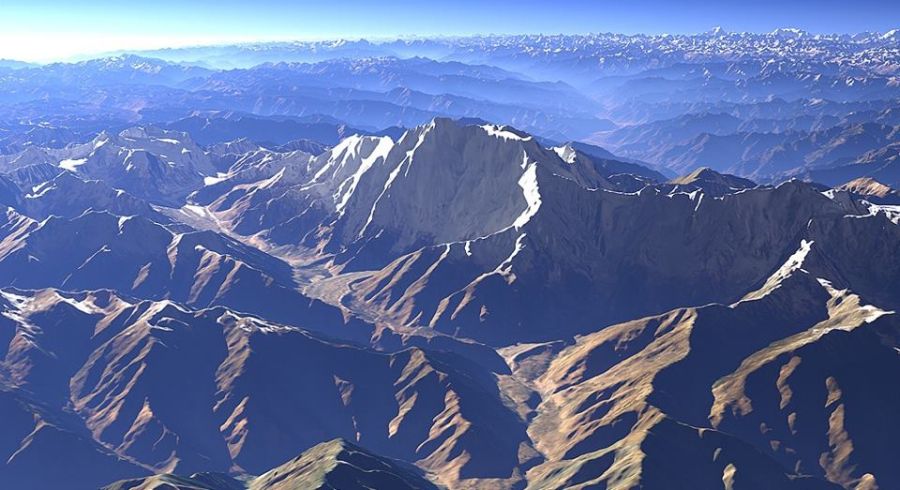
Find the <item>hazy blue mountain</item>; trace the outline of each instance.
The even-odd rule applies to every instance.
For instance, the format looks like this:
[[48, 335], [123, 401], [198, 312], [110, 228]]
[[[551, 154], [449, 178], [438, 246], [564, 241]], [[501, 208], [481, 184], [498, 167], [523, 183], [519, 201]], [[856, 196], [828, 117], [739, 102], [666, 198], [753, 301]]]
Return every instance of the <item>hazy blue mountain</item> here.
[[194, 141], [202, 145], [210, 145], [245, 138], [258, 142], [276, 145], [283, 145], [293, 141], [303, 139], [317, 142], [323, 145], [333, 146], [345, 137], [354, 134], [367, 134], [366, 131], [350, 127], [339, 121], [326, 120], [322, 121], [315, 117], [302, 118], [280, 117], [261, 117], [250, 114], [230, 113], [213, 113], [208, 115], [196, 115], [168, 123], [165, 127], [190, 134]]

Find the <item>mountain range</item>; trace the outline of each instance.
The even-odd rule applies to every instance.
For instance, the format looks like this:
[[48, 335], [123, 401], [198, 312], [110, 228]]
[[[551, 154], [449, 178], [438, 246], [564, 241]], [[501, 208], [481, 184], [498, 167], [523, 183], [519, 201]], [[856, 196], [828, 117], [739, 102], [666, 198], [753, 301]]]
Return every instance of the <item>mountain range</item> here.
[[818, 35], [786, 29], [766, 34], [517, 36], [370, 42], [281, 43], [173, 49], [71, 63], [0, 67], [0, 379], [0, 487], [26, 489], [184, 490], [369, 489], [887, 489], [900, 487], [897, 464], [900, 360], [900, 175], [897, 158], [898, 41], [894, 34]]

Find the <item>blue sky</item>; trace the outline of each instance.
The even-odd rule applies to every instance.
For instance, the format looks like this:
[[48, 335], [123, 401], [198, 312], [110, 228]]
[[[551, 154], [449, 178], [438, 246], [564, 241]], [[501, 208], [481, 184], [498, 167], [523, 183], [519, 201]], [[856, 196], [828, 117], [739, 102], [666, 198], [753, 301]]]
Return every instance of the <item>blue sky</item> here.
[[719, 24], [728, 30], [764, 32], [783, 26], [799, 27], [815, 32], [857, 32], [865, 30], [885, 31], [900, 25], [900, 1], [874, 0], [723, 1], [601, 0], [436, 1], [288, 0], [158, 0], [151, 2], [140, 0], [0, 0], [0, 57], [45, 61], [93, 52], [227, 42], [232, 41], [415, 36], [491, 33], [555, 33], [616, 32], [678, 33], [701, 32]]

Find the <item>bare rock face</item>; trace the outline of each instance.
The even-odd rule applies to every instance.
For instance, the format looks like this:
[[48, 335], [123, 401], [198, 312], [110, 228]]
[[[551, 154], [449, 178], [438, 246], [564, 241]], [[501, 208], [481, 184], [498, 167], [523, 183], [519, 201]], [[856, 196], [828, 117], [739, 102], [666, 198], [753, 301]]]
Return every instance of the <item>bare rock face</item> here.
[[738, 192], [742, 190], [754, 188], [756, 185], [753, 181], [732, 175], [721, 174], [711, 169], [704, 167], [695, 170], [689, 174], [674, 179], [669, 182], [672, 186], [671, 193], [701, 191], [708, 197], [720, 197], [724, 195]]
[[[899, 400], [892, 389], [886, 391], [855, 377], [872, 369], [890, 373], [900, 367], [891, 347], [880, 339], [883, 334], [896, 335], [898, 324], [892, 313], [864, 303], [854, 292], [839, 289], [805, 270], [816, 251], [815, 244], [807, 242], [759, 289], [733, 304], [674, 310], [662, 315], [613, 326], [584, 337], [557, 356], [537, 385], [546, 393], [540, 413], [529, 433], [549, 460], [528, 474], [535, 488], [623, 484], [627, 488], [642, 485], [661, 489], [667, 481], [691, 482], [699, 488], [712, 487], [717, 481], [763, 488], [839, 488], [874, 480], [891, 486], [898, 476], [881, 455], [893, 435], [868, 431], [861, 423], [845, 423], [847, 413], [880, 413], [894, 410]], [[867, 342], [871, 357], [863, 359], [845, 353]], [[843, 395], [841, 382], [853, 385], [854, 395]], [[805, 393], [799, 399], [794, 390]]]
[[[44, 149], [29, 147], [19, 153], [0, 158], [0, 169], [17, 173], [17, 180], [35, 185], [60, 172], [72, 172], [84, 179], [100, 180], [117, 189], [125, 190], [133, 195], [155, 203], [176, 205], [189, 193], [202, 185], [205, 176], [215, 175], [215, 169], [209, 157], [184, 133], [164, 130], [148, 126], [128, 128], [117, 134], [102, 133], [90, 142], [58, 149]], [[57, 168], [51, 176], [44, 169], [48, 164]]]
[[137, 480], [121, 481], [108, 486], [103, 490], [140, 490], [164, 487], [179, 490], [263, 490], [322, 489], [360, 490], [378, 488], [386, 488], [402, 490], [429, 490], [439, 488], [420, 475], [420, 471], [407, 464], [380, 457], [342, 439], [337, 439], [316, 445], [295, 458], [256, 477], [236, 479], [224, 474], [210, 473], [198, 473], [187, 477], [165, 474]]
[[[852, 226], [843, 216], [869, 212], [861, 201], [823, 193], [819, 187], [794, 181], [771, 187], [757, 187], [752, 181], [704, 169], [663, 184], [643, 183], [638, 191], [628, 192], [601, 163], [570, 145], [547, 150], [527, 135], [509, 128], [439, 120], [407, 132], [396, 142], [387, 137], [350, 137], [328, 152], [305, 162], [272, 166], [265, 179], [250, 183], [251, 171], [235, 174], [229, 191], [207, 206], [216, 218], [243, 236], [261, 236], [275, 245], [307, 245], [326, 255], [345, 273], [360, 271], [351, 282], [344, 282], [343, 302], [409, 327], [425, 327], [501, 345], [522, 341], [544, 341], [590, 331], [596, 327], [685, 305], [733, 301], [764, 280], [792, 250], [798, 236], [806, 236], [811, 222]], [[541, 303], [525, 300], [541, 296]]]
[[836, 190], [848, 192], [859, 196], [871, 202], [878, 204], [900, 204], [900, 194], [895, 189], [876, 180], [870, 177], [860, 177], [835, 188]]
[[[195, 311], [168, 301], [137, 301], [105, 291], [71, 294], [50, 290], [31, 292], [4, 289], [2, 373], [9, 388], [41, 398], [51, 416], [63, 418], [62, 433], [76, 433], [86, 446], [95, 445], [110, 462], [95, 462], [96, 479], [128, 475], [128, 466], [118, 460], [141, 461], [129, 474], [138, 476], [148, 471], [189, 473], [199, 471], [265, 473], [272, 465], [338, 435], [390, 457], [416, 462], [446, 484], [466, 480], [522, 481], [521, 468], [540, 458], [529, 444], [524, 423], [504, 401], [495, 377], [465, 358], [445, 352], [408, 348], [391, 354], [323, 339], [295, 327], [271, 324], [221, 308]], [[8, 451], [29, 454], [30, 416], [26, 425], [9, 434]], [[282, 471], [268, 472], [257, 488], [276, 488]], [[352, 461], [359, 449], [344, 445], [339, 453]], [[334, 479], [357, 478], [338, 471]], [[319, 456], [293, 462], [301, 467]], [[70, 403], [74, 413], [63, 412]]]
[[[613, 187], [604, 176], [612, 173], [585, 154], [550, 150], [541, 147], [532, 137], [507, 127], [488, 125], [469, 125], [437, 118], [431, 123], [406, 132], [396, 143], [388, 137], [350, 137], [309, 163], [280, 165], [281, 169], [254, 183], [242, 183], [211, 203], [210, 208], [244, 236], [262, 232], [277, 243], [305, 243], [337, 255], [355, 269], [365, 268], [425, 245], [474, 240], [507, 229], [521, 227], [540, 206], [540, 196], [535, 186], [539, 167], [590, 188]], [[246, 181], [253, 173], [237, 173], [231, 184]]]
[[[893, 457], [900, 435], [888, 421], [900, 408], [893, 382], [899, 374], [900, 213], [889, 188], [869, 179], [834, 188], [792, 180], [769, 186], [704, 168], [668, 182], [654, 171], [577, 144], [551, 146], [508, 126], [437, 119], [398, 136], [350, 136], [318, 154], [239, 141], [200, 149], [184, 134], [141, 127], [63, 148], [24, 151], [0, 162], [0, 278], [0, 416], [0, 485], [21, 488], [100, 488], [205, 490], [405, 488], [572, 489], [762, 488], [783, 490], [896, 488], [900, 484]], [[47, 471], [48, 456], [62, 461]]]
[[19, 203], [21, 191], [15, 182], [4, 176], [0, 175], [0, 205], [7, 207], [14, 207]]
[[88, 212], [72, 219], [53, 216], [39, 223], [29, 219], [12, 215], [0, 247], [0, 284], [29, 288], [58, 287], [72, 290], [111, 289], [145, 299], [169, 299], [197, 307], [223, 305], [297, 324], [343, 326], [352, 330], [353, 322], [348, 324], [337, 309], [306, 297], [297, 291], [288, 265], [273, 257], [214, 232], [191, 230], [184, 232], [172, 231], [142, 216], [120, 217], [104, 212]]
[[889, 187], [881, 183], [874, 179], [867, 177], [863, 177], [861, 178], [855, 179], [837, 188], [837, 189], [855, 193], [865, 196], [869, 196], [877, 198], [885, 198], [894, 191]]
[[427, 490], [436, 488], [434, 484], [419, 476], [416, 471], [391, 461], [374, 455], [355, 445], [342, 440], [334, 440], [314, 447], [295, 459], [262, 475], [249, 485], [252, 490], [303, 488], [360, 488], [391, 488], [417, 490]]
[[[65, 415], [48, 413], [42, 403], [30, 400], [4, 385], [0, 389], [0, 413], [4, 421], [4, 429], [0, 438], [0, 453], [4, 458], [4, 464], [0, 472], [0, 481], [13, 488], [47, 488], [71, 486], [72, 482], [77, 482], [76, 488], [96, 488], [109, 482], [110, 478], [121, 478], [150, 473], [146, 469], [118, 456], [93, 440], [81, 429], [69, 427]], [[48, 461], [55, 463], [48, 466]]]
[[[589, 191], [568, 180], [538, 173], [541, 207], [520, 230], [511, 229], [481, 239], [427, 248], [399, 258], [385, 268], [357, 280], [350, 289], [349, 297], [387, 311], [396, 321], [426, 325], [448, 332], [457, 332], [492, 343], [542, 340], [591, 331], [599, 325], [664, 311], [678, 305], [734, 301], [763, 280], [795, 247], [797, 236], [806, 236], [822, 222], [822, 227], [848, 230], [860, 224], [843, 217], [854, 204], [832, 200], [811, 186], [795, 182], [712, 198], [703, 192], [664, 194], [651, 188], [631, 195], [604, 190]], [[851, 240], [832, 243], [848, 256], [865, 248]], [[566, 234], [568, 229], [592, 229], [590, 236]], [[541, 303], [525, 301], [525, 297], [542, 297]], [[772, 208], [791, 212], [769, 213]], [[862, 222], [880, 222], [877, 217]]]
[[106, 212], [120, 216], [142, 216], [158, 222], [168, 222], [166, 218], [152, 208], [150, 204], [124, 191], [112, 188], [102, 181], [96, 180], [84, 180], [70, 172], [63, 172], [55, 177], [32, 188], [22, 196], [22, 204], [18, 207], [27, 215], [41, 220], [53, 216], [74, 218], [89, 210]]

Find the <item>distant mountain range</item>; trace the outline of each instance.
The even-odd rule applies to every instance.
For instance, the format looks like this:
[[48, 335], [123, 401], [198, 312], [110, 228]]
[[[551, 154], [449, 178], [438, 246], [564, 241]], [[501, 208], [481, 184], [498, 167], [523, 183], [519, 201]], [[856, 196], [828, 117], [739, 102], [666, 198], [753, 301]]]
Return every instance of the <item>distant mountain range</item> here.
[[140, 120], [155, 122], [191, 116], [197, 110], [253, 113], [258, 115], [303, 117], [325, 115], [365, 129], [376, 130], [396, 125], [411, 126], [424, 123], [436, 116], [473, 117], [520, 125], [557, 139], [580, 137], [615, 126], [597, 115], [600, 105], [566, 84], [526, 81], [521, 76], [493, 68], [418, 59], [375, 58], [360, 60], [337, 60], [310, 65], [285, 64], [263, 65], [248, 69], [219, 72], [137, 56], [123, 56], [69, 64], [54, 64], [12, 71], [0, 80], [2, 89], [0, 119], [17, 120], [32, 110], [59, 114], [63, 105], [77, 118], [98, 117], [134, 122]]
[[199, 63], [218, 68], [247, 67], [269, 62], [314, 62], [332, 59], [393, 56], [405, 58], [416, 56], [468, 63], [483, 63], [525, 73], [543, 74], [546, 79], [577, 77], [587, 81], [596, 73], [623, 74], [680, 63], [762, 59], [791, 60], [812, 66], [829, 66], [829, 70], [874, 69], [889, 72], [896, 69], [896, 54], [891, 49], [898, 41], [897, 30], [881, 33], [837, 34], [829, 35], [808, 33], [798, 29], [786, 28], [767, 33], [740, 33], [717, 30], [691, 35], [626, 35], [611, 33], [579, 35], [529, 35], [460, 37], [443, 39], [418, 39], [375, 42], [364, 40], [343, 40], [300, 42], [252, 43], [240, 45], [167, 49], [143, 52], [143, 55], [181, 62]]

